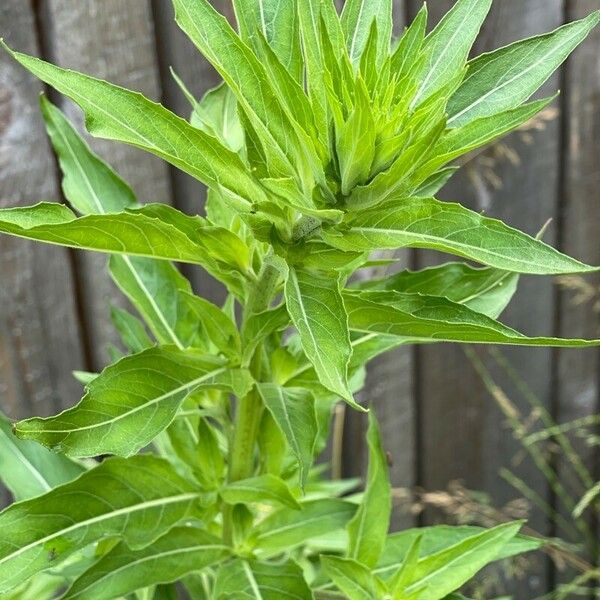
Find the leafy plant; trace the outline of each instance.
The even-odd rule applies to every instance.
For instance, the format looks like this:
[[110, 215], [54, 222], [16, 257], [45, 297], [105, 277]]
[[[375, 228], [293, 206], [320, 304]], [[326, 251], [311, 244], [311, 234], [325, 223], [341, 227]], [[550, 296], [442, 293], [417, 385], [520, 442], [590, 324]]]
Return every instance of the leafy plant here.
[[[82, 107], [90, 134], [141, 147], [204, 182], [210, 188], [205, 216], [188, 216], [167, 205], [141, 203], [113, 170], [93, 154], [59, 110], [42, 97], [42, 111], [64, 175], [63, 191], [72, 208], [56, 203], [0, 210], [0, 231], [25, 238], [111, 254], [109, 272], [140, 315], [114, 309], [113, 320], [129, 352], [98, 374], [79, 374], [86, 392], [78, 405], [50, 418], [31, 418], [2, 429], [2, 474], [20, 501], [0, 514], [0, 594], [47, 599], [67, 586], [63, 598], [160, 597], [178, 592], [170, 585], [180, 581], [193, 598], [381, 598], [434, 600], [449, 597], [488, 562], [538, 547], [539, 541], [519, 536], [520, 522], [490, 528], [429, 528], [388, 535], [390, 491], [386, 460], [375, 417], [370, 414], [370, 464], [365, 493], [349, 497], [353, 482], [327, 481], [313, 462], [325, 445], [332, 408], [341, 399], [361, 411], [355, 400], [368, 360], [400, 344], [450, 342], [593, 347], [600, 342], [527, 336], [495, 320], [514, 294], [519, 274], [579, 274], [595, 270], [494, 219], [433, 198], [455, 170], [452, 161], [525, 123], [553, 99], [526, 101], [600, 20], [600, 11], [547, 35], [519, 42], [468, 62], [470, 49], [492, 0], [460, 0], [428, 36], [426, 6], [398, 41], [391, 44], [391, 0], [348, 0], [340, 18], [329, 0], [234, 0], [240, 34], [204, 0], [174, 0], [178, 23], [225, 81], [193, 106], [189, 123], [139, 94], [7, 49], [28, 70]], [[438, 250], [485, 265], [478, 269], [462, 262], [355, 284], [351, 275], [372, 265], [373, 251], [405, 247]], [[228, 297], [222, 308], [198, 297], [170, 261], [198, 264], [227, 287]], [[80, 460], [115, 454], [100, 464]]]

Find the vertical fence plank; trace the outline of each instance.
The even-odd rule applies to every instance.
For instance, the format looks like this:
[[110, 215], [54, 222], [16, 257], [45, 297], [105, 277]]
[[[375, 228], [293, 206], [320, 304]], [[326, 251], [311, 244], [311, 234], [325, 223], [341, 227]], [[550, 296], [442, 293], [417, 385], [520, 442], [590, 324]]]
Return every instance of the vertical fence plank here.
[[[580, 258], [590, 264], [600, 264], [600, 245], [597, 240], [600, 229], [600, 204], [597, 199], [600, 186], [600, 122], [598, 115], [600, 108], [600, 32], [597, 28], [568, 61], [564, 81], [563, 103], [564, 109], [564, 155], [562, 201], [562, 250]], [[556, 380], [556, 419], [560, 424], [600, 413], [599, 383], [599, 355], [596, 350], [584, 351], [557, 351]], [[599, 305], [600, 277], [593, 275], [584, 279], [578, 278], [565, 279], [566, 287], [576, 286], [576, 290], [563, 289], [559, 298], [559, 334], [572, 337], [600, 337]], [[573, 478], [573, 468], [568, 459], [561, 457], [557, 466], [566, 490], [575, 497], [580, 497], [585, 488], [577, 477]], [[600, 6], [598, 0], [579, 0], [567, 3], [567, 18], [572, 20], [584, 17]], [[598, 457], [598, 448], [589, 447], [582, 438], [573, 437], [574, 449], [582, 458], [586, 467], [594, 474], [594, 464]], [[570, 522], [569, 511], [557, 504], [558, 508]], [[600, 557], [596, 554], [585, 558], [596, 564]], [[593, 536], [600, 540], [600, 532], [593, 532], [594, 522], [590, 519]], [[584, 300], [578, 304], [575, 300], [578, 296]], [[558, 534], [567, 534], [559, 529]]]
[[[444, 489], [451, 480], [462, 480], [469, 488], [486, 491], [497, 507], [520, 495], [504, 483], [497, 473], [506, 466], [544, 498], [550, 499], [548, 486], [538, 470], [527, 461], [518, 465], [511, 462], [519, 448], [501, 415], [459, 347], [441, 345], [434, 347], [424, 347], [418, 350], [418, 398], [420, 430], [420, 484], [427, 489]], [[548, 219], [557, 216], [560, 160], [560, 129], [558, 119], [546, 124], [544, 130], [534, 132], [532, 145], [525, 144], [519, 135], [513, 135], [505, 144], [512, 149], [511, 158], [519, 157], [519, 165], [494, 152], [485, 155], [494, 164], [465, 170], [449, 183], [442, 197], [459, 201], [473, 208], [499, 218], [532, 234], [536, 233]], [[531, 0], [525, 3], [516, 3], [512, 0], [496, 0], [477, 44], [477, 53], [495, 48], [517, 39], [552, 29], [562, 23], [562, 0]], [[517, 298], [503, 317], [506, 322], [530, 334], [552, 333], [554, 326], [554, 296], [551, 279], [523, 278]], [[503, 353], [514, 365], [544, 406], [550, 409], [552, 398], [552, 352], [548, 350], [504, 349]], [[530, 598], [546, 591], [549, 575], [547, 562], [541, 559], [529, 567], [529, 576], [525, 584], [508, 583], [516, 598]], [[435, 22], [452, 6], [452, 2], [445, 0], [428, 5]], [[543, 533], [550, 533], [549, 525], [543, 517], [537, 517], [530, 523]], [[515, 388], [507, 380], [500, 380], [512, 400], [521, 407]], [[439, 261], [432, 254], [422, 252], [417, 259], [421, 267]], [[558, 77], [553, 77], [545, 87], [546, 96], [559, 87]], [[545, 240], [553, 244], [557, 234], [552, 226], [545, 234]], [[531, 409], [522, 407], [526, 415]], [[418, 9], [416, 1], [411, 10]]]
[[[383, 442], [390, 459], [390, 473], [393, 487], [411, 489], [415, 483], [415, 423], [413, 388], [413, 350], [409, 348], [399, 348], [376, 359], [369, 365], [365, 387], [362, 394], [365, 403], [374, 410], [380, 422]], [[345, 476], [364, 476], [367, 468], [367, 450], [365, 442], [366, 426], [367, 421], [364, 415], [351, 411], [346, 411], [346, 420], [344, 436], [344, 467], [343, 472]], [[395, 530], [409, 527], [415, 523], [413, 517], [404, 510], [395, 509], [392, 518], [392, 528]], [[404, 0], [395, 0], [394, 5], [394, 31], [397, 36], [404, 26], [406, 6]], [[409, 260], [409, 252], [403, 252], [401, 256], [402, 262], [406, 267]]]
[[[72, 377], [71, 370], [85, 368], [79, 330], [70, 253], [62, 248], [44, 247], [27, 241], [0, 236], [0, 410], [14, 418], [38, 414], [50, 414], [72, 403], [78, 396], [80, 387]], [[37, 101], [41, 86], [3, 51], [0, 55], [0, 202], [1, 207], [32, 204], [44, 200], [58, 199], [59, 193], [54, 174], [54, 163], [39, 114]], [[0, 28], [8, 43], [26, 52], [38, 54], [34, 17], [28, 3], [21, 0], [5, 0], [0, 7]], [[0, 505], [5, 501], [0, 490]]]
[[[152, 0], [156, 31], [163, 92], [163, 103], [179, 115], [188, 118], [191, 109], [188, 101], [171, 75], [170, 68], [185, 82], [195, 98], [200, 99], [210, 89], [216, 86], [221, 81], [220, 77], [175, 23], [172, 3], [161, 0]], [[175, 206], [189, 214], [196, 214], [202, 212], [207, 189], [198, 181], [176, 169], [172, 169], [172, 176]], [[214, 301], [220, 301], [224, 298], [222, 286], [209, 277], [202, 269], [189, 265], [184, 265], [184, 271], [191, 280], [196, 290], [204, 296]], [[232, 6], [230, 0], [212, 0], [212, 6], [233, 20]]]
[[[142, 92], [151, 99], [158, 99], [160, 91], [151, 11], [147, 0], [79, 0], [75, 2], [68, 0], [42, 0], [39, 19], [45, 30], [45, 50], [48, 58], [61, 66], [75, 69]], [[102, 256], [87, 254], [77, 254], [77, 261], [80, 287], [83, 301], [84, 317], [90, 343], [90, 352], [96, 369], [106, 362], [106, 345], [115, 340], [115, 334], [108, 319], [109, 303], [121, 303], [121, 298], [106, 273], [106, 259]], [[108, 141], [92, 139], [91, 143], [94, 149], [109, 161], [133, 187], [142, 202], [170, 202], [170, 184], [167, 167], [164, 162], [136, 149]], [[69, 115], [80, 122], [82, 114], [72, 103], [62, 102]]]

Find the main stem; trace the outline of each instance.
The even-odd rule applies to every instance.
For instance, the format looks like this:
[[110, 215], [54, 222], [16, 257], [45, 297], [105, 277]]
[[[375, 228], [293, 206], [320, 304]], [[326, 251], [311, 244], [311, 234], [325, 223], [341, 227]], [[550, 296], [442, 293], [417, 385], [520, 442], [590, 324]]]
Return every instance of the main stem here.
[[[259, 429], [263, 406], [258, 390], [254, 389], [244, 397], [238, 400], [234, 428], [230, 445], [229, 460], [228, 481], [233, 482], [251, 477], [254, 472], [254, 452]], [[275, 292], [280, 276], [279, 271], [267, 261], [263, 266], [260, 275], [253, 288], [248, 298], [244, 313], [244, 321], [252, 315], [268, 309]], [[223, 515], [223, 536], [226, 543], [232, 544], [232, 519], [233, 507], [225, 505]], [[250, 369], [256, 381], [260, 381], [263, 376], [261, 364], [262, 343], [255, 350]]]

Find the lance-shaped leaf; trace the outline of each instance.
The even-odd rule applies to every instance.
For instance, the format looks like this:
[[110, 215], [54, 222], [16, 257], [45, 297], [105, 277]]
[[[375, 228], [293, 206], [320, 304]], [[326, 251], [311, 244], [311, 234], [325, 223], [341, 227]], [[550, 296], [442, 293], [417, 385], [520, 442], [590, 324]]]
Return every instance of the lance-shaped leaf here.
[[127, 357], [108, 367], [87, 386], [85, 395], [79, 404], [54, 417], [29, 419], [16, 424], [15, 431], [21, 439], [32, 439], [70, 456], [94, 456], [104, 454], [132, 455], [151, 442], [153, 438], [171, 423], [184, 399], [189, 393], [202, 389], [225, 389], [243, 397], [252, 385], [252, 379], [246, 371], [229, 369], [226, 362], [222, 359], [166, 346], [149, 349], [139, 354]]
[[552, 74], [600, 21], [600, 11], [596, 11], [584, 19], [565, 25], [550, 33], [520, 41], [478, 57], [469, 63], [469, 70], [465, 80], [450, 100], [448, 107], [450, 126], [459, 127], [476, 118], [489, 116], [516, 106], [527, 100]]
[[15, 504], [0, 513], [0, 593], [6, 592], [36, 573], [46, 569], [95, 541], [111, 537], [120, 537], [130, 548], [139, 549], [151, 543], [178, 523], [198, 515], [199, 495], [192, 485], [176, 474], [170, 464], [161, 459], [147, 455], [124, 459], [110, 459], [75, 480], [36, 498]]
[[392, 0], [348, 0], [344, 5], [341, 20], [343, 30], [347, 41], [348, 51], [351, 60], [356, 66], [359, 62], [368, 40], [373, 22], [377, 25], [377, 51], [378, 63], [389, 54], [392, 29]]
[[37, 77], [77, 103], [85, 112], [87, 130], [95, 136], [118, 141], [135, 146], [154, 154], [209, 185], [221, 185], [250, 203], [265, 197], [260, 187], [244, 165], [242, 159], [212, 136], [194, 127], [159, 104], [150, 101], [140, 94], [70, 70], [66, 70], [32, 57], [7, 49], [14, 58]]
[[0, 479], [12, 494], [16, 501], [24, 500], [48, 492], [53, 488], [75, 478], [85, 471], [84, 467], [68, 458], [51, 452], [39, 444], [19, 439], [13, 434], [11, 424], [5, 416], [0, 413]]
[[347, 317], [339, 288], [340, 284], [338, 277], [334, 274], [323, 275], [294, 268], [290, 268], [285, 288], [285, 294], [288, 312], [299, 333], [303, 348], [308, 358], [314, 366], [321, 382], [328, 389], [338, 394], [348, 402], [354, 404], [352, 395], [348, 388], [347, 375], [348, 362], [352, 353], [347, 323]]
[[[197, 346], [198, 326], [198, 319], [186, 304], [183, 296], [183, 292], [192, 293], [190, 284], [173, 265], [167, 262], [138, 257], [119, 256], [115, 255], [110, 260], [110, 273], [116, 284], [138, 310], [153, 333], [161, 344], [171, 344], [183, 349], [192, 345]], [[204, 350], [209, 347], [200, 345]]]
[[399, 78], [406, 74], [407, 70], [415, 64], [414, 57], [418, 56], [420, 50], [424, 40], [427, 23], [428, 14], [427, 5], [423, 5], [411, 23], [402, 35], [398, 44], [391, 57], [391, 74]]
[[206, 253], [217, 254], [215, 236], [221, 235], [221, 244], [225, 244], [233, 234], [224, 229], [210, 227], [206, 229], [208, 237], [206, 246], [202, 239], [202, 229], [207, 225], [201, 218], [187, 216], [166, 205], [147, 205], [139, 209], [101, 215], [93, 214], [77, 218], [75, 214], [65, 206], [55, 203], [41, 203], [31, 207], [0, 209], [0, 232], [52, 244], [116, 254], [126, 254], [199, 264], [204, 264]]
[[263, 401], [275, 422], [285, 437], [291, 451], [298, 461], [300, 482], [303, 487], [312, 464], [318, 429], [317, 417], [315, 409], [315, 400], [311, 393], [306, 389], [284, 387], [273, 384], [261, 383], [257, 387]]
[[353, 219], [346, 231], [331, 229], [323, 231], [323, 236], [329, 244], [343, 250], [360, 250], [393, 249], [405, 247], [432, 249], [456, 255], [503, 270], [524, 273], [546, 275], [592, 272], [597, 269], [562, 254], [548, 245], [497, 220], [483, 216], [458, 204], [439, 201], [433, 198], [412, 198], [399, 198], [357, 215]]
[[249, 364], [258, 344], [262, 342], [265, 338], [273, 333], [280, 331], [288, 327], [290, 323], [290, 319], [285, 306], [283, 304], [278, 307], [257, 313], [251, 314], [244, 322], [242, 330], [243, 348], [243, 357], [242, 364], [246, 365]]
[[284, 2], [277, 0], [234, 0], [234, 5], [241, 38], [260, 56], [262, 47], [258, 38], [258, 32], [262, 33], [283, 65], [296, 81], [301, 82], [303, 74], [303, 61], [300, 43], [299, 17], [295, 0]]
[[298, 510], [301, 508], [298, 502], [294, 497], [286, 483], [278, 477], [270, 474], [266, 474], [255, 477], [230, 483], [226, 485], [220, 490], [220, 494], [224, 501], [229, 504], [240, 504], [263, 503], [289, 507]]
[[496, 319], [508, 304], [516, 291], [519, 277], [517, 274], [490, 268], [476, 268], [463, 263], [448, 263], [443, 265], [435, 266], [418, 271], [404, 271], [383, 279], [376, 279], [359, 283], [357, 288], [364, 290], [396, 291], [405, 293], [444, 297], [456, 303], [464, 304], [473, 310]]
[[229, 550], [219, 539], [208, 533], [194, 527], [176, 527], [149, 545], [139, 550], [131, 550], [124, 542], [120, 543], [79, 577], [75, 581], [62, 598], [66, 600], [110, 600], [130, 594], [139, 589], [154, 585], [174, 582], [188, 574], [219, 563], [228, 556]]
[[241, 599], [256, 600], [280, 600], [284, 598], [292, 600], [313, 600], [313, 595], [306, 582], [302, 571], [296, 563], [290, 561], [271, 564], [262, 562], [238, 559], [222, 566], [217, 575], [213, 592], [215, 600]]
[[529, 337], [463, 305], [452, 302], [445, 298], [395, 292], [363, 292], [345, 294], [344, 299], [348, 313], [351, 329], [366, 332], [375, 332], [426, 341], [441, 342], [489, 343], [530, 346], [573, 347], [592, 347], [600, 345], [600, 340], [567, 339], [547, 337]]
[[[417, 538], [421, 538], [419, 557], [423, 558], [440, 552], [485, 532], [485, 528], [469, 526], [453, 526], [441, 525], [437, 526], [411, 529], [391, 534], [388, 538], [383, 553], [374, 573], [386, 580], [392, 577], [406, 560], [409, 553]], [[544, 540], [518, 535], [509, 540], [499, 551], [494, 560], [500, 560], [539, 549], [543, 544]]]
[[548, 98], [523, 105], [515, 109], [511, 109], [489, 117], [484, 117], [471, 121], [462, 127], [452, 129], [441, 138], [434, 150], [435, 156], [418, 171], [419, 183], [426, 177], [450, 161], [489, 143], [498, 138], [517, 128], [531, 119], [548, 105], [555, 98]]
[[225, 80], [236, 96], [239, 104], [247, 115], [261, 139], [263, 151], [267, 153], [270, 164], [280, 177], [294, 174], [293, 162], [298, 158], [294, 153], [298, 146], [295, 131], [271, 84], [264, 67], [254, 53], [242, 41], [223, 16], [216, 11], [207, 0], [173, 0], [177, 22], [180, 27]]
[[136, 317], [127, 311], [113, 306], [111, 309], [111, 320], [119, 334], [124, 345], [130, 353], [136, 354], [152, 346], [153, 342], [150, 338], [142, 322]]
[[375, 566], [380, 556], [386, 540], [391, 512], [391, 489], [386, 455], [383, 448], [378, 424], [375, 416], [370, 411], [367, 438], [369, 450], [369, 462], [366, 488], [362, 501], [356, 514], [348, 525], [349, 543], [347, 556], [369, 567]]
[[325, 571], [340, 591], [344, 593], [349, 600], [372, 600], [384, 597], [383, 593], [384, 589], [382, 585], [365, 565], [351, 559], [346, 559], [335, 556], [322, 556], [320, 560]]
[[294, 547], [302, 544], [308, 540], [331, 532], [343, 529], [356, 512], [357, 508], [355, 504], [339, 500], [316, 500], [302, 503], [302, 510], [299, 511], [287, 508], [281, 509], [271, 514], [258, 525], [254, 534], [257, 549], [268, 552], [288, 551]]
[[241, 340], [236, 325], [223, 310], [205, 299], [190, 293], [181, 291], [183, 304], [196, 318], [198, 322], [206, 341], [213, 344], [219, 352], [221, 352], [226, 356], [234, 359], [240, 355], [241, 349]]
[[444, 17], [429, 36], [424, 40], [423, 51], [427, 59], [423, 68], [423, 77], [417, 94], [413, 101], [413, 105], [417, 104], [452, 80], [463, 68], [471, 48], [488, 13], [491, 6], [491, 0], [458, 0], [453, 7]]
[[508, 523], [496, 527], [467, 539], [455, 545], [419, 560], [410, 571], [410, 577], [406, 577], [406, 584], [402, 591], [406, 596], [419, 592], [429, 600], [441, 600], [448, 594], [458, 589], [484, 567], [495, 560], [505, 545], [516, 536], [522, 524], [518, 523]]

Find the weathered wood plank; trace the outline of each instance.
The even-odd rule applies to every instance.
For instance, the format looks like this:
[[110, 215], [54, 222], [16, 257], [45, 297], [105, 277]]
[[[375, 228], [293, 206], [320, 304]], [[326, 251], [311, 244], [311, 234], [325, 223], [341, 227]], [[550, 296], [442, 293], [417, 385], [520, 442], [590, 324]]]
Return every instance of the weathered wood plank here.
[[[548, 486], [536, 468], [527, 461], [515, 466], [510, 462], [519, 447], [508, 429], [502, 425], [504, 420], [459, 347], [443, 346], [419, 349], [418, 358], [418, 390], [420, 453], [420, 484], [427, 489], [444, 489], [451, 480], [462, 479], [468, 487], [489, 493], [497, 507], [520, 495], [502, 481], [498, 474], [501, 467], [508, 467], [544, 498], [550, 499]], [[560, 125], [557, 120], [546, 124], [545, 130], [533, 132], [533, 143], [527, 146], [517, 134], [506, 142], [519, 158], [519, 165], [493, 154], [488, 155], [496, 164], [466, 170], [451, 182], [442, 197], [460, 201], [534, 234], [548, 218], [557, 217], [560, 162]], [[477, 44], [478, 53], [536, 33], [549, 30], [559, 25], [563, 17], [561, 0], [532, 0], [522, 4], [511, 0], [497, 0]], [[552, 280], [539, 278], [524, 278], [515, 302], [504, 316], [504, 320], [519, 329], [531, 333], [553, 333], [555, 307]], [[503, 351], [543, 404], [550, 409], [552, 399], [552, 351], [509, 349]], [[524, 584], [508, 584], [516, 598], [530, 598], [546, 591], [549, 574], [547, 561], [540, 560], [539, 564], [531, 565], [529, 577]], [[429, 4], [433, 21], [437, 20], [453, 5], [449, 0]], [[531, 410], [524, 406], [514, 387], [507, 380], [500, 380], [512, 400], [528, 415]], [[539, 516], [532, 519], [531, 525], [546, 534], [550, 531], [548, 521]], [[438, 261], [431, 254], [419, 253], [419, 264], [423, 266]], [[553, 77], [546, 87], [548, 94], [559, 87], [558, 77]], [[550, 227], [544, 239], [552, 244], [556, 238], [555, 227]], [[416, 1], [411, 8], [418, 9]]]
[[[152, 100], [161, 97], [151, 12], [148, 0], [79, 0], [75, 3], [69, 0], [43, 0], [40, 6], [40, 22], [44, 28], [45, 51], [49, 59], [64, 67], [72, 68], [142, 92]], [[109, 321], [109, 303], [121, 303], [121, 298], [106, 273], [106, 257], [88, 254], [77, 254], [77, 264], [83, 303], [83, 312], [95, 369], [106, 363], [106, 346], [117, 338]], [[121, 144], [93, 139], [91, 143], [93, 148], [111, 163], [132, 186], [142, 202], [171, 202], [170, 181], [166, 164], [158, 159], [140, 151]], [[81, 113], [73, 104], [62, 101], [62, 105], [76, 122], [81, 122]]]
[[[563, 250], [594, 264], [600, 264], [600, 245], [597, 240], [600, 229], [600, 207], [598, 190], [600, 186], [600, 121], [598, 117], [600, 109], [600, 30], [595, 30], [590, 37], [568, 60], [564, 81], [563, 101], [564, 113], [564, 139], [561, 246]], [[598, 351], [587, 352], [577, 351], [570, 352], [558, 351], [556, 355], [556, 419], [560, 424], [600, 413], [600, 364]], [[577, 337], [597, 336], [600, 332], [600, 315], [597, 303], [600, 289], [600, 277], [595, 276], [584, 279], [570, 279], [570, 285], [581, 286], [578, 290], [563, 289], [559, 297], [559, 334]], [[581, 477], [573, 476], [574, 469], [569, 460], [560, 454], [557, 467], [567, 491], [580, 498], [583, 489], [590, 486]], [[593, 476], [595, 462], [598, 458], [598, 449], [589, 448], [584, 439], [574, 436], [572, 440], [575, 450]], [[579, 0], [567, 3], [567, 20], [582, 18], [600, 6], [597, 0]], [[588, 299], [578, 304], [575, 299], [588, 289]], [[569, 519], [568, 511], [558, 505], [558, 509]], [[598, 560], [598, 556], [590, 555], [587, 560]], [[591, 518], [589, 523], [593, 533], [594, 522]], [[600, 539], [600, 533], [595, 531], [596, 540]], [[570, 573], [559, 579], [569, 579]]]
[[[71, 370], [85, 368], [77, 315], [76, 300], [70, 253], [64, 249], [47, 247], [3, 236], [0, 240], [0, 409], [13, 418], [42, 414], [51, 414], [75, 402], [80, 393], [80, 387], [71, 376]], [[41, 86], [4, 53], [0, 53], [0, 207], [24, 205], [59, 198], [52, 157], [45, 135], [38, 109], [37, 100]], [[38, 53], [34, 18], [29, 5], [19, 0], [8, 0], [0, 5], [0, 30], [8, 43], [34, 54]], [[0, 487], [0, 507], [9, 502], [9, 495]]]

